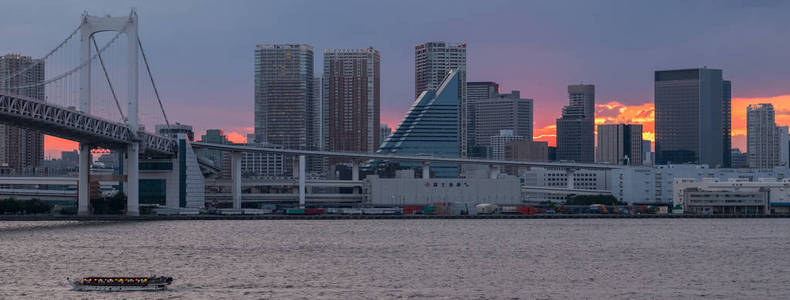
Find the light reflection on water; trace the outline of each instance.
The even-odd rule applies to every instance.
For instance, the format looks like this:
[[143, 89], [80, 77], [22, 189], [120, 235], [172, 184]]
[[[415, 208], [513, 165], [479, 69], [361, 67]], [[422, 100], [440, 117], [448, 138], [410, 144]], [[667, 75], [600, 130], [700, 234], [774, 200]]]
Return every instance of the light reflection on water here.
[[[790, 291], [790, 219], [541, 219], [535, 220], [374, 220], [180, 221], [101, 223], [55, 222], [0, 222], [0, 298], [73, 298], [92, 297], [201, 299], [206, 298], [380, 298], [403, 297], [482, 298], [693, 298], [697, 297], [754, 298], [784, 298]], [[149, 275], [171, 275], [176, 280], [167, 292], [99, 293], [69, 291], [65, 278], [92, 275]]]

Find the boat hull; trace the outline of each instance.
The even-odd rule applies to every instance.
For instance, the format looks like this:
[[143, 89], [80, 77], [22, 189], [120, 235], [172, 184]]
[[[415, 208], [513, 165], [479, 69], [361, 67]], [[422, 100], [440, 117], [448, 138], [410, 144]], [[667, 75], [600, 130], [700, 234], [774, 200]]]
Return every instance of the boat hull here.
[[105, 291], [109, 292], [120, 291], [158, 291], [165, 290], [167, 286], [166, 284], [137, 285], [133, 286], [134, 285], [86, 285], [78, 284], [70, 280], [69, 282], [72, 287], [72, 290], [79, 291]]

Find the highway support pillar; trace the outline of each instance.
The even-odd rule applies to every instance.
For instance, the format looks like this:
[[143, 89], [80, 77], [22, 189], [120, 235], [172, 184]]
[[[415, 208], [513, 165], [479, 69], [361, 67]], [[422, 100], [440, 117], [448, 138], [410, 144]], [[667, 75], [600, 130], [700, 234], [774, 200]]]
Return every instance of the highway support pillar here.
[[127, 215], [134, 216], [139, 215], [139, 145], [136, 141], [127, 146], [127, 180]]
[[488, 171], [489, 179], [497, 179], [499, 176], [499, 171], [500, 171], [498, 167], [493, 165], [489, 165], [488, 167]]
[[430, 177], [430, 162], [424, 161], [422, 163], [422, 179], [429, 179]]
[[352, 160], [352, 181], [359, 181], [359, 166], [360, 162], [357, 160]]
[[90, 197], [90, 185], [89, 180], [91, 157], [89, 144], [81, 143], [79, 145], [79, 163], [78, 200], [78, 215], [89, 215], [90, 213], [89, 207]]
[[299, 196], [299, 208], [305, 208], [306, 178], [306, 159], [305, 155], [300, 155], [299, 158]]
[[574, 189], [574, 174], [576, 170], [574, 169], [569, 169], [566, 169], [567, 179], [567, 188], [570, 189]]
[[241, 197], [242, 193], [241, 180], [241, 165], [243, 153], [241, 152], [231, 152], [231, 166], [232, 188], [232, 205], [233, 209], [241, 209]]

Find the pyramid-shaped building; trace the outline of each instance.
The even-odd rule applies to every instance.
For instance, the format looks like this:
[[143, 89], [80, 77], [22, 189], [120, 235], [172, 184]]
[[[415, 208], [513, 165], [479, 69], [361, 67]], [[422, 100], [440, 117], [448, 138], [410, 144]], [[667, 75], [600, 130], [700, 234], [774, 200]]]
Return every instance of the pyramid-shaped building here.
[[[415, 101], [406, 115], [392, 135], [382, 144], [378, 153], [398, 155], [446, 157], [460, 157], [459, 138], [459, 80], [457, 71], [450, 71], [437, 89], [424, 91]], [[436, 178], [451, 178], [458, 177], [458, 165], [451, 163], [435, 163], [430, 167]], [[403, 162], [399, 165], [406, 167], [414, 167], [421, 165], [417, 163]]]

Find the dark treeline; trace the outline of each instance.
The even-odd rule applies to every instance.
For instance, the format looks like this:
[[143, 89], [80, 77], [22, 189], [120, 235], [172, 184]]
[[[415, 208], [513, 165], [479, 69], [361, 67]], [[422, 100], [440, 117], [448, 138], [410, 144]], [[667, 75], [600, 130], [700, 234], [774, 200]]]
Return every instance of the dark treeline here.
[[48, 213], [52, 210], [52, 205], [43, 202], [38, 199], [26, 200], [18, 200], [10, 198], [0, 200], [0, 214], [41, 214]]
[[124, 214], [126, 207], [126, 196], [121, 193], [116, 193], [114, 196], [91, 199], [91, 204], [94, 214]]
[[612, 205], [626, 205], [626, 203], [617, 200], [614, 196], [608, 195], [577, 195], [569, 198], [566, 203], [568, 205], [589, 205], [593, 204]]

